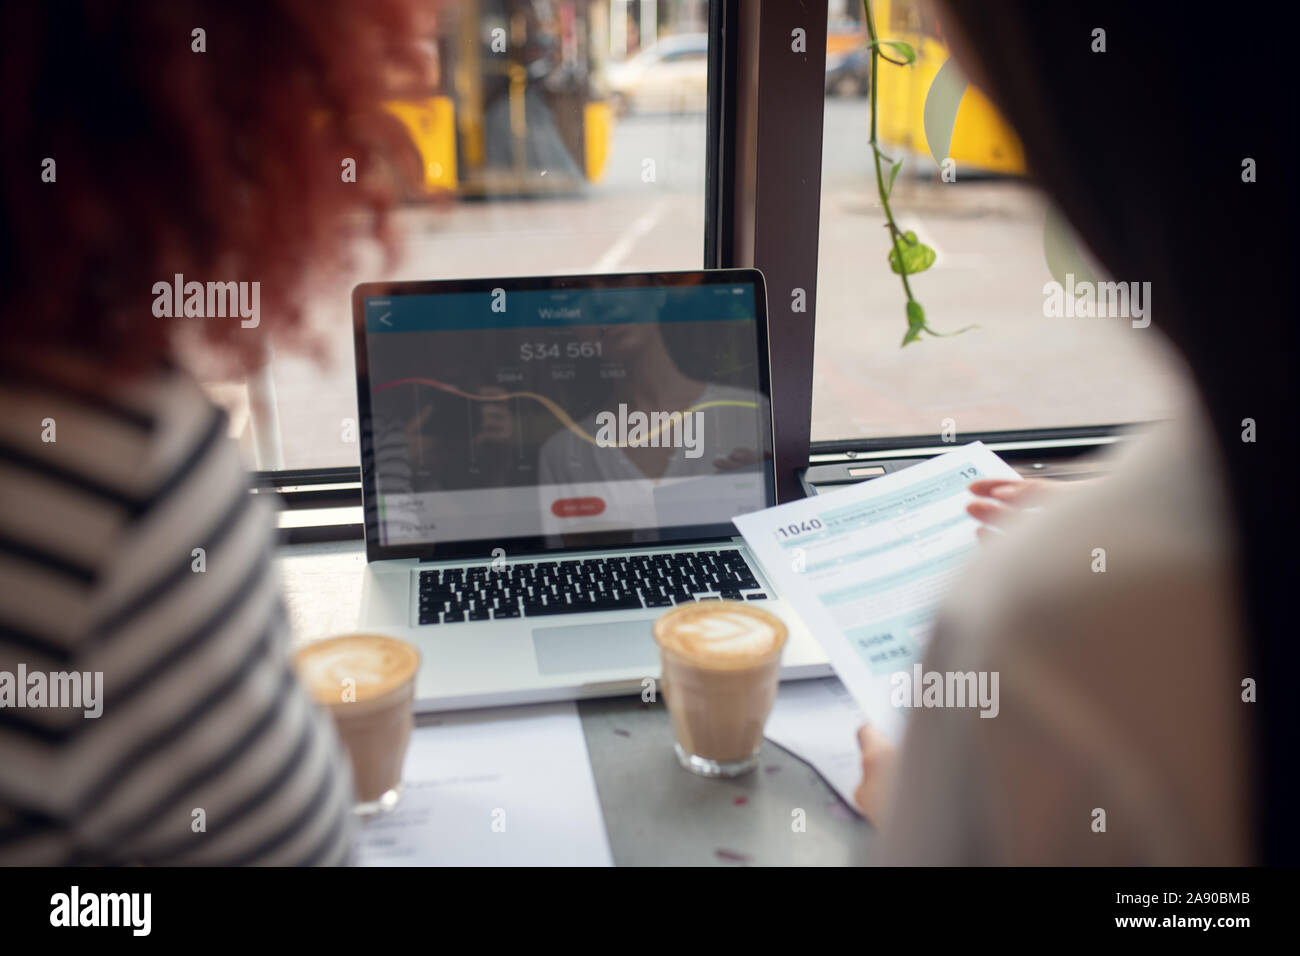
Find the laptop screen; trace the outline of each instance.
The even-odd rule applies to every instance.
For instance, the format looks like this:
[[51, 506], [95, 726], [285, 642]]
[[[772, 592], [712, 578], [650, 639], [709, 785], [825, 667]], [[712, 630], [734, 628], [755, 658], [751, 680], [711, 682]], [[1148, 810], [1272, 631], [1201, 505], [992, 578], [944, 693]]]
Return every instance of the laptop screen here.
[[386, 553], [414, 548], [446, 553], [459, 543], [486, 554], [496, 546], [549, 548], [658, 542], [734, 534], [731, 517], [773, 504], [772, 443], [767, 366], [765, 299], [757, 272], [737, 270], [719, 272], [360, 286], [356, 298], [364, 328], [358, 346], [368, 538]]

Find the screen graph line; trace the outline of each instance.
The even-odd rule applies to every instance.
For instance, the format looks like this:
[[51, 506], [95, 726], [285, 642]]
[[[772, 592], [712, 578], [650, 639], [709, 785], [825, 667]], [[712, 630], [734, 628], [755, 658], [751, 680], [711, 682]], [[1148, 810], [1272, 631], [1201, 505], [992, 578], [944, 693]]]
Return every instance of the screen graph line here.
[[[568, 412], [549, 397], [533, 392], [506, 392], [490, 395], [475, 395], [447, 383], [423, 377], [405, 377], [374, 386], [372, 391], [377, 392], [405, 385], [420, 385], [430, 387], [473, 401], [489, 403], [524, 398], [538, 402], [548, 409], [565, 428], [587, 443], [600, 447], [606, 447], [575, 422]], [[714, 407], [732, 407], [759, 408], [758, 402], [734, 400], [713, 400], [693, 405], [674, 414], [684, 415]], [[657, 427], [648, 431], [645, 442], [658, 435], [670, 422], [666, 420]]]

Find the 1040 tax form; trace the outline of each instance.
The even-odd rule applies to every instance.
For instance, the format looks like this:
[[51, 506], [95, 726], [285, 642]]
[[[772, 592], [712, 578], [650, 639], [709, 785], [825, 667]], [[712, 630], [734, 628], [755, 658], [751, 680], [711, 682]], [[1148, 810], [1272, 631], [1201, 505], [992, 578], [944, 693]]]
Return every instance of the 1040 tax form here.
[[840, 490], [732, 519], [781, 595], [795, 610], [817, 639], [867, 719], [895, 743], [901, 737], [905, 711], [891, 704], [891, 689], [905, 672], [909, 683], [922, 658], [938, 607], [959, 569], [978, 551], [977, 521], [966, 513], [970, 482], [981, 477], [1020, 480], [1016, 472], [978, 441], [912, 467]]

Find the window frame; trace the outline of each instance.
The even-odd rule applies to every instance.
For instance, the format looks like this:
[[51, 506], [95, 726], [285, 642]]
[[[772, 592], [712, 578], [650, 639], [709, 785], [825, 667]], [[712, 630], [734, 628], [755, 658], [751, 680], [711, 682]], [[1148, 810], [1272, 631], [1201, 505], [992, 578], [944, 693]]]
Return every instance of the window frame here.
[[[796, 500], [810, 491], [805, 476], [809, 465], [924, 457], [948, 448], [938, 434], [811, 441], [812, 395], [820, 218], [825, 63], [828, 25], [828, 0], [792, 4], [785, 0], [709, 0], [703, 268], [758, 268], [766, 276], [778, 501]], [[1128, 431], [1139, 423], [963, 433], [962, 442], [981, 440], [1013, 463], [1068, 459], [1125, 440]], [[255, 471], [254, 491], [275, 496], [283, 509], [354, 508], [361, 504], [360, 466]], [[296, 527], [282, 530], [282, 540], [293, 542], [360, 537], [360, 522]], [[792, 51], [792, 30], [805, 30], [806, 53]], [[806, 312], [793, 312], [791, 291], [803, 288]]]

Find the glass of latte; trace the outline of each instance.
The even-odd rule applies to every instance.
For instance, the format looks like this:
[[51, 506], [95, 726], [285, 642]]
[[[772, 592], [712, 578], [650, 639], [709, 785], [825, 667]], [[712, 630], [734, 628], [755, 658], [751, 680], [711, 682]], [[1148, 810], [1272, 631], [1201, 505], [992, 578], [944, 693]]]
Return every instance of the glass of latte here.
[[680, 605], [655, 620], [654, 635], [660, 649], [663, 690], [673, 726], [677, 756], [683, 767], [705, 777], [734, 777], [756, 768], [764, 727], [777, 693], [781, 654], [788, 634], [784, 623], [772, 613], [744, 602], [721, 600]]
[[293, 654], [296, 672], [314, 699], [329, 710], [351, 761], [356, 799], [355, 812], [363, 818], [392, 809], [400, 800], [402, 767], [413, 724], [415, 681], [419, 665], [419, 652], [407, 642], [380, 635], [356, 634], [323, 639], [301, 647]]

